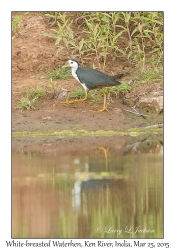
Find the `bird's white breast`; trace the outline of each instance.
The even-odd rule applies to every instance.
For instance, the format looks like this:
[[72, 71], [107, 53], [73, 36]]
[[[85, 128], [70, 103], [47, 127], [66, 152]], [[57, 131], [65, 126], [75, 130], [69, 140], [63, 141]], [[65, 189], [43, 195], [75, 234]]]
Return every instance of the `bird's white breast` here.
[[72, 68], [72, 76], [81, 84], [85, 91], [86, 93], [88, 90], [88, 89], [85, 84], [86, 83], [81, 83], [79, 80], [75, 70]]
[[72, 75], [80, 84], [80, 82], [76, 73], [74, 69], [72, 67]]

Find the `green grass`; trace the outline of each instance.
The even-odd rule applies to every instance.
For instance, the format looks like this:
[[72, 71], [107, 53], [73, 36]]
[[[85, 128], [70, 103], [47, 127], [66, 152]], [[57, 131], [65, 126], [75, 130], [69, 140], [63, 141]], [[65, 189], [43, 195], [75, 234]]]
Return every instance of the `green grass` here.
[[23, 16], [19, 15], [17, 15], [13, 17], [12, 20], [12, 28], [13, 38], [16, 37], [18, 37], [20, 33], [21, 27], [21, 23]]
[[17, 108], [19, 108], [23, 110], [28, 109], [35, 109], [36, 107], [36, 100], [39, 98], [36, 97], [32, 99], [28, 100], [30, 99], [23, 97], [20, 99], [20, 103], [17, 105]]
[[68, 100], [69, 98], [78, 99], [83, 99], [85, 96], [85, 92], [83, 88], [77, 88], [74, 92], [70, 92], [68, 95]]
[[34, 87], [36, 88], [33, 87], [31, 88], [30, 88], [26, 90], [25, 91], [25, 92], [29, 98], [32, 98], [37, 97], [37, 98], [45, 95], [46, 94], [46, 90], [42, 87]]
[[[109, 97], [114, 93], [115, 95], [120, 94], [124, 95], [128, 92], [131, 91], [132, 87], [128, 84], [126, 83], [124, 83], [118, 86], [115, 86], [107, 88], [106, 87], [104, 88], [103, 89], [108, 96]], [[103, 94], [100, 90], [95, 89], [88, 92], [88, 98], [92, 100], [91, 101], [92, 103], [96, 103], [101, 101], [101, 96], [102, 98]], [[68, 99], [83, 99], [85, 96], [85, 92], [83, 88], [78, 88], [74, 91], [69, 93], [68, 95]]]
[[[146, 65], [148, 62], [157, 66], [162, 65], [163, 57], [163, 12], [77, 12], [73, 13], [69, 12], [50, 12], [46, 14], [49, 19], [55, 25], [49, 34], [43, 34], [46, 36], [54, 38], [58, 53], [63, 50], [66, 54], [67, 58], [74, 57], [83, 62], [84, 57], [89, 58], [93, 58], [96, 65], [99, 69], [105, 69], [107, 61], [114, 61], [120, 58], [121, 59], [135, 64], [143, 73], [146, 69]], [[76, 34], [75, 31], [75, 25], [76, 27]]]
[[89, 98], [91, 99], [90, 102], [92, 104], [101, 102], [102, 101], [101, 97], [102, 99], [102, 92], [99, 90], [92, 90], [88, 95]]
[[111, 95], [109, 94], [114, 93], [117, 95], [118, 94], [122, 94], [122, 95], [126, 94], [126, 93], [131, 91], [132, 88], [129, 84], [125, 83], [120, 84], [122, 85], [115, 86], [108, 88], [104, 88], [104, 90], [107, 94]]
[[148, 83], [161, 82], [162, 84], [163, 80], [163, 69], [162, 67], [159, 67], [155, 68], [151, 68], [144, 71], [141, 75], [137, 76], [136, 77], [136, 81], [139, 83]]
[[[72, 99], [83, 99], [85, 96], [85, 92], [83, 88], [78, 88], [74, 91], [69, 93], [68, 96], [68, 100], [69, 98]], [[100, 90], [97, 90], [95, 89], [88, 92], [88, 99], [92, 99], [90, 100], [94, 103], [95, 102], [99, 102], [101, 98], [99, 97], [103, 95], [102, 94]]]
[[17, 104], [17, 108], [19, 108], [23, 110], [28, 109], [35, 109], [37, 104], [37, 99], [45, 95], [46, 95], [46, 90], [42, 87], [35, 86], [37, 87], [33, 88], [35, 87], [29, 88], [23, 91], [23, 95], [25, 95], [19, 100], [19, 104]]
[[[91, 99], [91, 103], [97, 103], [101, 101], [102, 94], [100, 90], [91, 90], [93, 91], [89, 91], [88, 94], [88, 99]], [[69, 93], [68, 95], [68, 99], [83, 99], [85, 96], [85, 92], [83, 88], [78, 88], [74, 91]]]
[[57, 22], [59, 17], [59, 13], [57, 12], [51, 12], [47, 13], [44, 15], [48, 17], [48, 22], [49, 22], [51, 26], [56, 25]]
[[49, 79], [64, 79], [64, 80], [69, 77], [71, 76], [70, 70], [64, 67], [59, 67], [57, 68], [56, 68], [52, 71], [47, 71], [46, 73], [46, 77]]

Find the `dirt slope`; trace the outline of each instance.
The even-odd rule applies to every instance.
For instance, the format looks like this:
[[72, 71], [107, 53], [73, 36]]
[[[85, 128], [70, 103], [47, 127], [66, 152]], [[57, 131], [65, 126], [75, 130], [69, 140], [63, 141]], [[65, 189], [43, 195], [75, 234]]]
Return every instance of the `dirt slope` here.
[[[12, 131], [54, 131], [58, 129], [70, 129], [105, 130], [118, 129], [134, 127], [143, 127], [149, 124], [154, 124], [158, 122], [162, 122], [162, 116], [158, 115], [149, 117], [145, 119], [142, 117], [134, 115], [124, 111], [123, 109], [129, 109], [128, 105], [124, 105], [124, 98], [118, 98], [117, 100], [115, 96], [108, 100], [108, 112], [97, 113], [91, 111], [102, 107], [103, 100], [102, 98], [100, 103], [93, 103], [90, 99], [83, 103], [78, 103], [74, 105], [65, 106], [60, 104], [57, 97], [50, 94], [38, 100], [38, 105], [36, 110], [26, 110], [21, 113], [21, 110], [16, 108], [17, 104], [22, 96], [21, 91], [29, 87], [38, 85], [47, 88], [49, 94], [48, 82], [49, 80], [45, 78], [45, 70], [53, 70], [55, 67], [64, 65], [68, 59], [63, 52], [56, 55], [55, 40], [44, 36], [44, 33], [49, 33], [50, 29], [47, 19], [43, 13], [38, 12], [38, 13], [33, 12], [24, 15], [21, 24], [21, 29], [18, 37], [14, 37], [12, 41]], [[63, 88], [72, 91], [79, 87], [78, 83], [71, 77], [66, 80], [56, 80], [58, 88], [58, 90]], [[106, 72], [117, 69], [117, 73], [121, 73], [128, 62], [108, 62]], [[128, 94], [127, 99], [133, 96], [143, 93], [150, 89], [150, 84], [146, 84], [141, 87], [135, 89], [135, 92]], [[151, 91], [162, 91], [162, 87], [156, 83], [151, 86]], [[125, 78], [125, 81], [132, 81], [132, 75]], [[14, 16], [20, 13], [13, 13]]]

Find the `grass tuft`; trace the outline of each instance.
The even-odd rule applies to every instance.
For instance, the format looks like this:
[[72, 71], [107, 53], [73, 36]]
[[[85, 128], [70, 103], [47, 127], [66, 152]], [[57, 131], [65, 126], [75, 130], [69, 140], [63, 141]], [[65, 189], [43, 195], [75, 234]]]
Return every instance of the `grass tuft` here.
[[24, 91], [30, 99], [31, 98], [37, 97], [37, 98], [45, 95], [46, 94], [46, 90], [42, 87], [34, 87], [36, 88], [33, 87], [31, 88], [30, 88]]
[[17, 15], [13, 17], [12, 20], [12, 30], [13, 38], [16, 37], [18, 37], [20, 33], [21, 27], [21, 21], [23, 17], [24, 16], [18, 15]]
[[20, 102], [17, 106], [17, 108], [19, 108], [23, 110], [28, 109], [35, 109], [36, 107], [36, 100], [39, 98], [37, 97], [32, 98], [34, 99], [30, 99], [23, 97], [20, 99]]
[[78, 99], [83, 99], [85, 97], [85, 93], [84, 89], [80, 88], [77, 88], [74, 92], [70, 92], [68, 95], [68, 100], [69, 98]]
[[17, 108], [19, 108], [23, 110], [28, 109], [35, 109], [36, 107], [37, 102], [36, 102], [38, 98], [43, 96], [46, 95], [46, 90], [42, 87], [34, 87], [27, 89], [23, 91], [24, 96], [19, 100], [19, 105], [18, 103]]
[[47, 71], [46, 73], [46, 77], [49, 79], [65, 79], [71, 76], [70, 70], [66, 69], [68, 68], [61, 67], [57, 67], [59, 68], [56, 68], [52, 71]]
[[157, 67], [159, 68], [153, 68], [155, 69], [152, 68], [145, 70], [141, 75], [136, 77], [136, 81], [139, 83], [150, 83], [159, 82], [163, 82], [163, 68], [161, 67]]

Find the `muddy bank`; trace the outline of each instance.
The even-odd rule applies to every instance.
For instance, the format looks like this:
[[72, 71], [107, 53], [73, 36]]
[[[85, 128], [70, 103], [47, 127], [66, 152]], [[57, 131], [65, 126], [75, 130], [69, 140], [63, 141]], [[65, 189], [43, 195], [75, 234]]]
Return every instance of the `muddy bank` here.
[[64, 106], [59, 104], [57, 100], [49, 101], [41, 101], [39, 106], [37, 110], [27, 110], [22, 112], [18, 109], [13, 109], [12, 120], [12, 131], [52, 131], [56, 131], [59, 129], [74, 129], [97, 130], [111, 130], [132, 128], [134, 127], [138, 128], [142, 128], [163, 122], [162, 114], [151, 113], [148, 117], [144, 118], [140, 116], [124, 111], [124, 109], [131, 110], [132, 112], [132, 109], [116, 100], [114, 103], [108, 105], [108, 112], [104, 112], [100, 113], [89, 111], [98, 107], [100, 105], [92, 105], [88, 100], [84, 103], [68, 106]]
[[12, 150], [16, 152], [22, 153], [32, 153], [53, 154], [53, 156], [60, 155], [63, 153], [72, 154], [76, 154], [77, 152], [81, 152], [81, 154], [92, 154], [95, 150], [99, 152], [101, 147], [110, 149], [108, 150], [116, 154], [123, 154], [132, 151], [137, 153], [139, 152], [154, 153], [158, 153], [161, 149], [163, 145], [163, 136], [160, 130], [159, 132], [150, 133], [142, 134], [135, 136], [122, 135], [120, 136], [97, 136], [75, 137], [71, 137], [59, 138], [56, 136], [45, 136], [13, 137], [12, 140]]
[[[40, 131], [47, 132], [67, 129], [104, 130], [112, 130], [134, 128], [142, 128], [156, 124], [163, 123], [163, 110], [157, 107], [158, 103], [163, 97], [163, 87], [161, 83], [148, 84], [150, 83], [139, 84], [133, 83], [131, 91], [124, 96], [111, 96], [107, 100], [107, 104], [108, 112], [97, 113], [90, 110], [96, 110], [101, 108], [103, 104], [103, 98], [102, 95], [99, 102], [89, 99], [83, 103], [78, 103], [74, 105], [61, 105], [58, 99], [58, 95], [62, 88], [66, 89], [71, 92], [76, 90], [79, 85], [72, 77], [65, 80], [56, 79], [55, 83], [57, 87], [55, 96], [53, 96], [48, 86], [50, 81], [45, 76], [45, 70], [52, 70], [57, 67], [64, 65], [67, 60], [64, 51], [57, 56], [56, 51], [55, 40], [44, 36], [44, 34], [49, 32], [51, 28], [44, 13], [38, 12], [32, 12], [22, 16], [21, 29], [18, 37], [14, 37], [12, 41], [12, 132], [23, 131]], [[47, 90], [46, 95], [38, 99], [36, 109], [23, 111], [20, 109], [16, 108], [25, 89], [31, 87], [35, 87], [40, 85]], [[126, 62], [120, 61], [109, 61], [105, 71], [110, 74], [111, 70], [116, 73], [122, 73], [125, 66], [129, 67], [130, 74], [125, 77], [124, 81], [127, 83], [135, 82], [133, 74], [136, 69]], [[140, 116], [124, 111], [124, 109], [129, 110], [135, 104], [138, 111], [147, 115], [146, 119]], [[88, 61], [89, 65], [93, 65], [93, 57], [92, 60]], [[149, 102], [149, 98], [154, 98], [154, 102]]]

